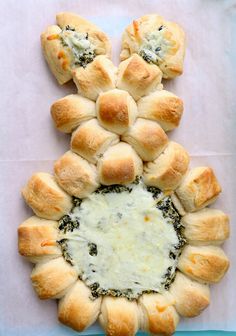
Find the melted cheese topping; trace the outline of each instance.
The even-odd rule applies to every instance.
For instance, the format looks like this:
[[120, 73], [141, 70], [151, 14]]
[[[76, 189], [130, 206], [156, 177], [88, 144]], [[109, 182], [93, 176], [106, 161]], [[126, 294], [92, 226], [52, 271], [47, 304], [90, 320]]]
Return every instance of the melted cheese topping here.
[[64, 29], [60, 34], [60, 37], [64, 45], [65, 46], [69, 48], [72, 53], [74, 60], [74, 64], [77, 65], [77, 61], [79, 63], [86, 63], [84, 64], [91, 62], [95, 56], [94, 52], [95, 48], [95, 47], [88, 38], [87, 34], [77, 32], [73, 30], [68, 29]]
[[[121, 290], [131, 289], [134, 297], [147, 290], [151, 290], [160, 292], [164, 289], [165, 277], [168, 268], [171, 267], [175, 271], [177, 260], [170, 259], [169, 253], [178, 242], [178, 238], [173, 225], [164, 218], [161, 211], [156, 208], [156, 202], [151, 193], [147, 191], [142, 184], [133, 185], [131, 192], [125, 191], [118, 193], [113, 192], [104, 194], [93, 193], [86, 199], [84, 199], [79, 207], [74, 208], [71, 218], [79, 220], [80, 224], [79, 228], [71, 232], [64, 234], [62, 238], [68, 239], [68, 252], [72, 256], [73, 262], [83, 280], [89, 285], [96, 283], [103, 289], [107, 290], [112, 289]], [[97, 255], [89, 255], [89, 243], [94, 243], [97, 247]]]
[[170, 40], [166, 39], [169, 35], [166, 27], [164, 27], [160, 30], [156, 30], [147, 35], [141, 46], [139, 50], [139, 53], [146, 61], [154, 63], [159, 63], [157, 62], [163, 61], [163, 59], [170, 48], [172, 44]]

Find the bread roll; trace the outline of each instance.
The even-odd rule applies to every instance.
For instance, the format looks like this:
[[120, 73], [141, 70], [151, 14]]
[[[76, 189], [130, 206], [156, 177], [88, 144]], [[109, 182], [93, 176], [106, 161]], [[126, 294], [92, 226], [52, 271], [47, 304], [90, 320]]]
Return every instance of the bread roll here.
[[136, 104], [133, 99], [126, 91], [116, 89], [100, 94], [96, 104], [97, 116], [100, 123], [103, 127], [115, 133], [119, 134], [123, 134], [134, 122], [137, 116], [137, 108]]
[[87, 328], [96, 321], [97, 318], [100, 311], [101, 297], [95, 300], [91, 300], [91, 291], [81, 280], [77, 280], [62, 299], [59, 301], [58, 310], [58, 317], [60, 322], [80, 332]]
[[85, 160], [76, 154], [70, 151], [68, 151], [59, 159], [55, 162], [54, 167], [55, 176], [58, 183], [67, 193], [73, 196], [77, 197], [82, 198], [86, 197], [98, 188], [98, 178], [96, 168]]
[[102, 301], [101, 309], [101, 313], [99, 317], [99, 321], [105, 331], [106, 335], [110, 336], [117, 335], [127, 336], [131, 336], [135, 335], [138, 330], [138, 310], [136, 301], [129, 301], [125, 298], [117, 298], [105, 296]]
[[187, 212], [193, 212], [197, 210], [201, 209], [214, 202], [221, 191], [221, 188], [213, 171], [211, 167], [197, 167], [192, 169], [188, 172], [178, 188], [177, 187], [176, 193], [180, 201], [184, 207]]
[[183, 101], [178, 97], [170, 92], [164, 90], [156, 91], [147, 96], [142, 98], [137, 102], [138, 110], [138, 115], [143, 118], [153, 120], [159, 123], [159, 124], [165, 131], [169, 131], [175, 128], [179, 125], [182, 116], [183, 110]]
[[187, 275], [191, 278], [197, 280], [201, 282], [210, 283], [214, 283], [219, 282], [226, 272], [229, 266], [229, 261], [222, 249], [216, 246], [193, 246], [187, 245], [183, 250], [178, 262], [178, 267], [183, 273]]
[[77, 31], [81, 33], [88, 33], [89, 40], [90, 40], [95, 47], [95, 54], [98, 55], [107, 55], [109, 58], [111, 55], [111, 45], [109, 40], [107, 36], [104, 32], [101, 31], [99, 27], [78, 15], [73, 13], [67, 12], [61, 12], [56, 15], [56, 20], [59, 27], [63, 29], [67, 26], [69, 26], [73, 28]]
[[159, 157], [155, 161], [146, 163], [144, 166], [144, 181], [146, 185], [155, 186], [162, 190], [168, 191], [175, 190], [180, 183], [182, 179], [188, 168], [189, 162], [189, 156], [185, 149], [179, 144], [171, 141]]
[[160, 126], [156, 123], [152, 121], [147, 120], [140, 118], [138, 118], [133, 126], [130, 127], [126, 133], [122, 135], [122, 140], [130, 144], [136, 151], [143, 161], [152, 161], [157, 158], [166, 147], [168, 142], [168, 138], [165, 133]]
[[44, 56], [48, 64], [50, 69], [60, 85], [64, 84], [72, 79], [70, 64], [72, 59], [70, 52], [64, 48], [61, 42], [59, 35], [61, 33], [61, 29], [56, 25], [52, 25], [47, 28], [44, 33], [41, 34], [41, 44]]
[[135, 54], [133, 56], [126, 60], [120, 63], [118, 69], [117, 88], [122, 89], [129, 92], [132, 97], [137, 100], [151, 92], [158, 89], [162, 89], [162, 85], [161, 82], [162, 78], [162, 74], [160, 70], [154, 65], [146, 63], [139, 55]]
[[116, 78], [117, 69], [109, 59], [105, 56], [100, 55], [96, 57], [92, 63], [88, 64], [86, 68], [79, 67], [73, 71], [73, 79], [77, 87], [79, 94], [80, 94], [90, 99], [95, 101], [100, 93], [110, 90], [115, 88]]
[[188, 241], [192, 245], [218, 245], [223, 243], [229, 236], [229, 217], [221, 211], [216, 209], [205, 208], [201, 210], [194, 213], [190, 213], [185, 215], [182, 219], [182, 223], [185, 227], [184, 234]]
[[171, 198], [172, 202], [180, 215], [182, 216], [186, 215], [186, 212], [179, 200], [175, 193], [174, 192], [171, 194]]
[[22, 191], [23, 196], [26, 202], [32, 209], [37, 216], [47, 219], [58, 220], [64, 215], [68, 213], [72, 209], [72, 204], [71, 197], [62, 190], [57, 184], [54, 177], [47, 173], [43, 173], [35, 173], [29, 180], [27, 184]]
[[167, 292], [161, 294], [144, 294], [139, 298], [138, 302], [140, 313], [140, 323], [141, 329], [149, 333], [156, 335], [156, 334], [165, 335], [171, 335], [175, 332], [177, 325], [179, 321], [179, 317], [173, 305], [174, 301], [171, 295]]
[[[178, 24], [164, 20], [162, 17], [156, 14], [152, 14], [148, 15], [145, 15], [133, 21], [125, 30], [122, 37], [122, 49], [120, 57], [122, 61], [134, 53], [141, 52], [144, 47], [149, 50], [149, 54], [145, 53], [143, 56], [146, 60], [156, 64], [161, 69], [164, 78], [173, 78], [182, 74], [183, 70], [183, 63], [185, 52], [185, 35], [183, 30]], [[158, 55], [157, 60], [152, 59], [155, 54]], [[150, 57], [150, 50], [151, 52], [151, 60]]]
[[92, 101], [77, 94], [72, 94], [56, 101], [51, 107], [51, 112], [52, 118], [57, 129], [61, 131], [66, 133], [70, 133], [79, 125], [84, 121], [88, 120], [95, 117], [95, 103]]
[[49, 261], [45, 263], [38, 263], [33, 270], [31, 276], [32, 284], [36, 292], [40, 299], [59, 298], [63, 296], [68, 288], [77, 280], [78, 275], [74, 267], [72, 267], [69, 263], [65, 261], [63, 257], [60, 257]]
[[33, 263], [50, 259], [52, 259], [61, 255], [61, 249], [57, 246], [56, 241], [58, 238], [58, 222], [55, 221], [42, 219], [35, 216], [32, 216], [19, 225], [18, 230], [18, 247], [19, 253]]
[[110, 146], [115, 144], [119, 142], [119, 137], [115, 134], [108, 131], [101, 127], [96, 119], [92, 119], [92, 120], [85, 122], [81, 125], [78, 128], [72, 135], [71, 142], [71, 150], [80, 155], [90, 162], [95, 164], [97, 161], [108, 148]]
[[98, 167], [99, 179], [101, 183], [105, 185], [120, 184], [127, 184], [133, 182], [137, 176], [142, 174], [142, 161], [130, 145], [121, 142], [111, 147], [105, 152], [103, 156], [98, 162]]
[[183, 274], [177, 271], [175, 279], [170, 288], [170, 292], [173, 296], [175, 300], [175, 307], [177, 311], [181, 316], [188, 317], [194, 317], [200, 314], [210, 303], [210, 291], [208, 286], [192, 280], [187, 277]]

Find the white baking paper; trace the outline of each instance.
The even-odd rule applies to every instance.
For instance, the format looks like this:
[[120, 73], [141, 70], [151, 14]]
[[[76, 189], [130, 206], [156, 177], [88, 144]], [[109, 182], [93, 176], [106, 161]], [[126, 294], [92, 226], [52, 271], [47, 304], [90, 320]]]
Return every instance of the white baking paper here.
[[[112, 0], [23, 0], [9, 0], [0, 2], [1, 20], [0, 38], [1, 56], [0, 76], [1, 82], [1, 109], [0, 120], [1, 124], [0, 145], [0, 197], [1, 217], [0, 226], [1, 252], [0, 275], [0, 335], [36, 336], [75, 335], [78, 334], [58, 323], [55, 301], [40, 301], [32, 289], [30, 279], [31, 265], [17, 254], [17, 226], [32, 213], [24, 203], [20, 194], [21, 188], [34, 171], [52, 171], [53, 162], [69, 148], [69, 136], [60, 133], [54, 129], [49, 113], [50, 105], [57, 99], [75, 91], [73, 83], [59, 86], [47, 67], [41, 52], [39, 36], [46, 26], [55, 23], [55, 13], [62, 11], [73, 11], [95, 22], [111, 37], [113, 48], [113, 59], [117, 65], [122, 31], [131, 20], [144, 14], [157, 12], [170, 20], [174, 20], [182, 25], [187, 35], [187, 48], [184, 74], [177, 79], [164, 83], [165, 87], [184, 99], [185, 111], [180, 127], [170, 134], [170, 138], [184, 145], [191, 155], [193, 165], [208, 165], [213, 166], [224, 190], [215, 205], [231, 215], [231, 239], [225, 243], [224, 247], [231, 261], [231, 268], [221, 283], [211, 287], [211, 304], [201, 316], [188, 320], [183, 318], [177, 330], [236, 330], [236, 243], [235, 220], [236, 210], [235, 147], [236, 143], [235, 128], [236, 124], [235, 109], [235, 87], [236, 69], [234, 59], [236, 55], [235, 33], [236, 29], [236, 1], [204, 0], [184, 1]], [[95, 325], [83, 334], [97, 334], [102, 331]]]

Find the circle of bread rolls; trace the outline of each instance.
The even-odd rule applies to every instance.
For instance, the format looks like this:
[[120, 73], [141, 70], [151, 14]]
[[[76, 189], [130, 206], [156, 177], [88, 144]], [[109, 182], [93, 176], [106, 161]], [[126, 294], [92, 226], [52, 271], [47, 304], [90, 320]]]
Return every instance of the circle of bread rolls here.
[[[18, 227], [18, 245], [19, 253], [35, 264], [31, 277], [34, 288], [40, 299], [59, 298], [58, 311], [59, 321], [77, 331], [83, 331], [98, 319], [108, 336], [134, 336], [139, 328], [154, 335], [170, 335], [175, 332], [180, 316], [191, 317], [199, 315], [210, 303], [210, 293], [208, 284], [220, 281], [229, 267], [229, 260], [220, 246], [229, 236], [229, 216], [217, 209], [205, 208], [216, 200], [221, 190], [220, 185], [211, 167], [196, 167], [188, 170], [189, 156], [184, 147], [177, 143], [169, 140], [165, 132], [178, 127], [183, 113], [183, 101], [172, 93], [162, 89], [161, 78], [172, 78], [182, 73], [185, 44], [185, 38], [182, 30], [177, 24], [166, 21], [156, 14], [144, 16], [134, 21], [124, 32], [122, 43], [121, 62], [117, 69], [110, 59], [110, 43], [106, 35], [97, 27], [86, 20], [72, 13], [59, 13], [57, 17], [57, 25], [49, 26], [41, 37], [43, 52], [52, 72], [61, 85], [73, 79], [78, 90], [78, 94], [69, 95], [54, 102], [51, 107], [51, 116], [57, 129], [66, 133], [71, 133], [71, 149], [56, 161], [54, 167], [54, 176], [47, 173], [36, 173], [31, 177], [22, 191], [25, 200], [35, 214]], [[179, 258], [175, 277], [168, 291], [161, 293], [144, 293], [136, 300], [128, 300], [122, 297], [103, 296], [91, 299], [91, 291], [79, 277], [76, 268], [62, 257], [62, 251], [58, 243], [60, 239], [59, 220], [71, 211], [73, 197], [86, 198], [101, 185], [128, 184], [134, 182], [137, 176], [143, 176], [144, 183], [149, 186], [154, 186], [171, 196], [174, 205], [182, 217], [181, 222], [187, 242]], [[95, 48], [95, 59], [85, 66], [71, 66], [72, 52], [61, 43], [59, 35], [68, 26], [73, 27], [76, 32], [87, 33]], [[151, 30], [160, 29], [162, 25], [166, 27], [165, 36], [171, 46], [163, 59], [157, 64], [148, 63], [138, 53], [142, 41]]]

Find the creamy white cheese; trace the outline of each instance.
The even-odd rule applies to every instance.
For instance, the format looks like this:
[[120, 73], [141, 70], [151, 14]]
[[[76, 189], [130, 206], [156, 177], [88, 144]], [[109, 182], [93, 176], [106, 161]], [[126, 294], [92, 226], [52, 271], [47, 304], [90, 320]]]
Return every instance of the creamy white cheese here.
[[[80, 207], [76, 207], [71, 215], [72, 219], [78, 218], [80, 224], [79, 228], [65, 234], [61, 237], [68, 239], [68, 251], [72, 258], [74, 264], [82, 278], [89, 285], [98, 283], [103, 290], [113, 289], [120, 290], [131, 289], [134, 296], [140, 294], [146, 290], [162, 291], [164, 286], [165, 275], [169, 266], [175, 271], [177, 261], [170, 258], [169, 253], [178, 242], [178, 238], [173, 225], [164, 218], [161, 211], [155, 207], [157, 202], [142, 184], [133, 185], [131, 192], [125, 191], [118, 193], [113, 192], [104, 194], [93, 193], [81, 203]], [[97, 255], [93, 256], [89, 254], [89, 242], [97, 245]]]
[[171, 46], [171, 42], [166, 39], [165, 36], [166, 27], [162, 27], [160, 30], [160, 28], [155, 30], [146, 36], [143, 42], [140, 47], [139, 52], [140, 55], [147, 61], [153, 63], [157, 63], [164, 60], [162, 59], [164, 58], [166, 53], [170, 47]]
[[95, 47], [88, 38], [88, 35], [84, 33], [80, 33], [74, 30], [69, 29], [65, 29], [64, 28], [60, 34], [60, 37], [62, 41], [64, 46], [66, 46], [71, 52], [73, 56], [74, 61], [74, 65], [81, 65], [86, 64], [92, 61], [95, 56], [94, 52], [95, 48]]

